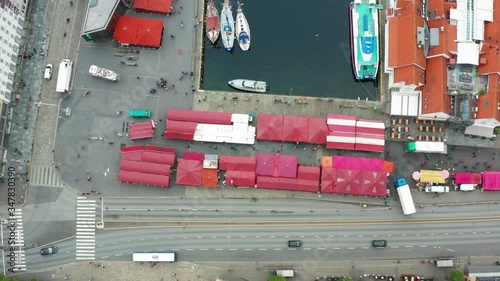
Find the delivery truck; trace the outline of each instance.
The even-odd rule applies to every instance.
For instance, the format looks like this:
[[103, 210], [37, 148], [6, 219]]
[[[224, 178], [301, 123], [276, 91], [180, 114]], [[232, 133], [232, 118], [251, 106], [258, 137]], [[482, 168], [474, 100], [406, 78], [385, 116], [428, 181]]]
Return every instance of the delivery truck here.
[[416, 211], [414, 203], [409, 186], [404, 178], [399, 178], [395, 180], [395, 186], [397, 190], [403, 211], [404, 215], [410, 215], [416, 213]]
[[60, 93], [64, 93], [69, 91], [71, 75], [72, 75], [72, 61], [68, 59], [63, 59], [59, 66], [57, 82], [56, 88], [56, 92]]

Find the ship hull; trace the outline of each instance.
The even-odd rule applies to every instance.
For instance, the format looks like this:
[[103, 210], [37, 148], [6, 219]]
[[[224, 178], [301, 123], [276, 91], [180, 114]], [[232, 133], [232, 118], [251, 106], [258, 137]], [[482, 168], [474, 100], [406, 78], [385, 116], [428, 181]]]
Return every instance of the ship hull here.
[[206, 23], [206, 33], [207, 37], [213, 45], [215, 43], [219, 37], [220, 32], [219, 17], [217, 10], [213, 1], [214, 0], [212, 0], [207, 4]]
[[235, 35], [234, 36], [235, 32], [234, 20], [229, 2], [228, 0], [225, 0], [222, 11], [221, 12], [221, 37], [224, 47], [226, 51], [232, 51], [234, 45]]

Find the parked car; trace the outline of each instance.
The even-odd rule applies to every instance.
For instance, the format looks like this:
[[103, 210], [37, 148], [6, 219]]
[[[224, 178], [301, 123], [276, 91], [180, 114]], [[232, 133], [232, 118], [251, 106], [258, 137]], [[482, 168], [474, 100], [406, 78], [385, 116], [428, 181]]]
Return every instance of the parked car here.
[[53, 69], [53, 65], [52, 64], [48, 64], [45, 69], [44, 74], [44, 78], [48, 80], [50, 80], [52, 76]]
[[376, 248], [385, 248], [387, 245], [387, 240], [372, 240], [372, 246]]
[[43, 247], [40, 251], [40, 254], [43, 255], [52, 255], [57, 253], [58, 251], [58, 247], [56, 246], [52, 246], [44, 248]]
[[301, 247], [303, 244], [304, 243], [300, 240], [289, 240], [288, 243], [288, 247], [295, 248]]

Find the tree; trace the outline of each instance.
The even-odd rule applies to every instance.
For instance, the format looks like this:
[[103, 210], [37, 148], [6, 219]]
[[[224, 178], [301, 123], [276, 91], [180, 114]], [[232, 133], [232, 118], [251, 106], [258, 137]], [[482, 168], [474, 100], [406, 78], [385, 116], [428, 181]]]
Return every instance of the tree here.
[[455, 270], [450, 273], [449, 281], [464, 281], [464, 273], [462, 271], [458, 270]]
[[285, 277], [279, 276], [272, 276], [268, 278], [267, 281], [286, 281]]

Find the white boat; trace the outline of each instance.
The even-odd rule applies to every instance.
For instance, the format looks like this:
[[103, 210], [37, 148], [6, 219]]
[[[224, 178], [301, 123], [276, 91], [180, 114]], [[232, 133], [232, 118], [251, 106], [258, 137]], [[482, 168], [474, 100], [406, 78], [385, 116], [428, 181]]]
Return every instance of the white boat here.
[[245, 79], [236, 79], [228, 82], [229, 85], [234, 88], [239, 90], [251, 92], [264, 93], [269, 89], [269, 87], [266, 82], [262, 81], [258, 81]]
[[229, 0], [224, 0], [223, 8], [222, 8], [220, 21], [221, 23], [221, 39], [225, 48], [226, 51], [232, 51], [234, 44], [234, 37], [235, 39], [234, 30], [235, 30], [234, 25], [234, 19], [232, 13], [231, 7], [229, 3]]
[[236, 20], [236, 38], [240, 47], [243, 51], [245, 51], [249, 50], [250, 46], [250, 30], [247, 19], [246, 18], [241, 8], [242, 4], [238, 3], [238, 6]]

